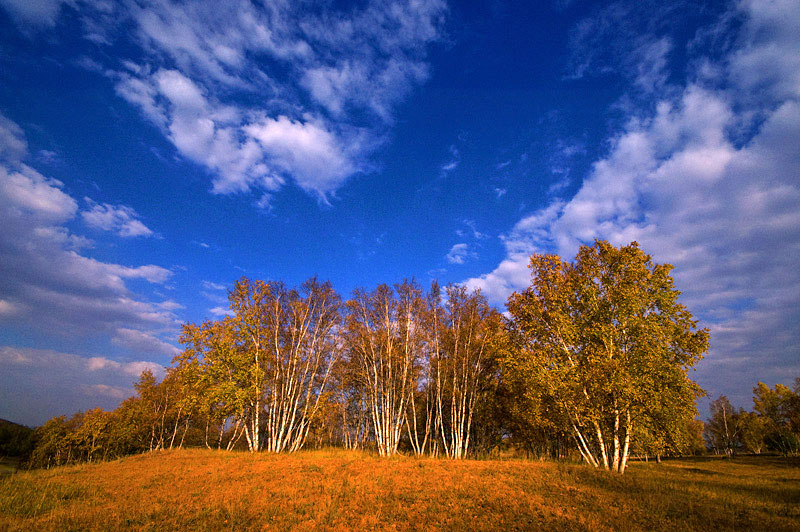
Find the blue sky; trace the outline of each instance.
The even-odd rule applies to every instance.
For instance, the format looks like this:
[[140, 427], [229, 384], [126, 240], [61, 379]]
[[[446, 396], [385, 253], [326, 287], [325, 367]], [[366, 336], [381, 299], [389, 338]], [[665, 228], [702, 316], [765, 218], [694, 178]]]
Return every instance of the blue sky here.
[[30, 424], [99, 405], [110, 409], [129, 394], [141, 369], [166, 366], [177, 351], [180, 323], [219, 317], [225, 308], [225, 289], [241, 276], [299, 283], [314, 274], [331, 281], [344, 296], [357, 287], [410, 279], [468, 283], [501, 308], [509, 293], [528, 285], [527, 257], [535, 251], [573, 257], [579, 245], [600, 237], [622, 245], [636, 239], [659, 262], [672, 262], [683, 301], [712, 333], [712, 349], [692, 375], [713, 397], [726, 393], [736, 405], [747, 407], [756, 381], [789, 383], [799, 374], [800, 227], [800, 7], [796, 0], [719, 2], [447, 2], [440, 0], [339, 2], [171, 1], [0, 0], [0, 287], [0, 417]]

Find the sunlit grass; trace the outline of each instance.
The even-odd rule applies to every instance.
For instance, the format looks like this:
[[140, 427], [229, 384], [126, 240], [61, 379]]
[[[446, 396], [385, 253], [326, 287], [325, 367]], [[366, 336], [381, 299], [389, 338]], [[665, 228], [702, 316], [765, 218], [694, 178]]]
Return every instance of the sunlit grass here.
[[624, 477], [581, 466], [524, 460], [455, 461], [401, 457], [385, 460], [369, 454], [332, 449], [285, 455], [230, 453], [201, 450], [183, 450], [134, 456], [112, 462], [19, 473], [0, 479], [0, 530], [223, 530], [340, 530], [344, 529], [425, 530], [436, 528], [459, 530], [787, 530], [800, 530], [800, 469], [778, 458], [697, 459], [650, 463], [633, 463]]

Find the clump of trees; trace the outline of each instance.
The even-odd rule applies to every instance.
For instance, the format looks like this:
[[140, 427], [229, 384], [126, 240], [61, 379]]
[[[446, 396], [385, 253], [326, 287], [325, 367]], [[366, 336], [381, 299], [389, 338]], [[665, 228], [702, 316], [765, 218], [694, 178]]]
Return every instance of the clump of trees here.
[[688, 310], [677, 301], [679, 292], [674, 288], [669, 265], [656, 265], [635, 243], [618, 249], [606, 242], [598, 242], [592, 247], [582, 247], [574, 263], [566, 262], [556, 255], [534, 255], [531, 259], [532, 284], [528, 289], [509, 298], [508, 346], [503, 362], [507, 375], [527, 397], [532, 424], [542, 417], [549, 419], [551, 425], [569, 433], [584, 460], [595, 467], [624, 472], [634, 442], [681, 447], [684, 427], [696, 414], [695, 401], [702, 391], [687, 376], [687, 372], [708, 348], [708, 330], [698, 328]]
[[[490, 306], [483, 295], [459, 285], [422, 287], [414, 281], [357, 290], [344, 301], [329, 283], [312, 278], [297, 287], [242, 278], [229, 293], [230, 315], [222, 319], [184, 325], [181, 341], [185, 347], [160, 382], [146, 371], [136, 385], [137, 394], [111, 413], [97, 409], [51, 420], [38, 430], [31, 464], [42, 467], [111, 458], [137, 452], [194, 445], [229, 450], [292, 452], [308, 446], [329, 445], [373, 449], [383, 457], [401, 452], [461, 459], [511, 447], [539, 456], [576, 457], [593, 466], [623, 473], [632, 454], [648, 456], [695, 452], [702, 444], [703, 423], [696, 419], [696, 399], [703, 393], [687, 374], [708, 348], [708, 334], [678, 300], [669, 265], [658, 265], [634, 243], [618, 248], [601, 241], [582, 247], [573, 263], [552, 255], [531, 256], [531, 287], [510, 296], [506, 317]], [[756, 447], [761, 422], [764, 446], [797, 449], [798, 421], [789, 389], [758, 387], [757, 423], [719, 403], [728, 437]], [[710, 422], [705, 432], [708, 437], [717, 427]], [[740, 445], [719, 442], [720, 449]]]
[[761, 382], [753, 389], [753, 411], [749, 412], [741, 408], [735, 409], [725, 395], [721, 396], [710, 404], [711, 416], [705, 426], [704, 435], [710, 449], [717, 454], [732, 456], [739, 452], [759, 454], [766, 450], [776, 452], [786, 456], [800, 456], [800, 378], [796, 378], [793, 389], [779, 383], [773, 389]]
[[48, 467], [84, 462], [102, 461], [142, 452], [180, 447], [187, 443], [196, 445], [201, 442], [196, 425], [195, 411], [186, 406], [194, 400], [187, 390], [183, 375], [173, 368], [167, 371], [166, 377], [159, 382], [150, 370], [144, 370], [135, 386], [138, 395], [124, 400], [114, 411], [105, 411], [99, 408], [77, 413], [70, 418], [63, 416], [54, 417], [35, 430], [33, 437], [35, 444], [28, 463], [33, 467]]

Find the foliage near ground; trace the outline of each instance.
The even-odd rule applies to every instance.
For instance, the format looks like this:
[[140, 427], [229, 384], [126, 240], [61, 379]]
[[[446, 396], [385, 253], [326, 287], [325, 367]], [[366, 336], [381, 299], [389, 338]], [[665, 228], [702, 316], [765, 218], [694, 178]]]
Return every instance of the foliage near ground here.
[[306, 451], [290, 455], [231, 453], [194, 449], [149, 453], [103, 463], [94, 463], [18, 473], [0, 479], [0, 529], [17, 530], [290, 530], [426, 530], [434, 528], [457, 530], [768, 530], [774, 532], [800, 529], [800, 466], [779, 457], [696, 458], [632, 464], [625, 475], [615, 475], [582, 465], [514, 459], [453, 461], [444, 459], [382, 458], [351, 451]]
[[0, 458], [13, 457], [24, 457], [30, 454], [34, 446], [33, 436], [35, 431], [27, 426], [20, 425], [0, 418]]

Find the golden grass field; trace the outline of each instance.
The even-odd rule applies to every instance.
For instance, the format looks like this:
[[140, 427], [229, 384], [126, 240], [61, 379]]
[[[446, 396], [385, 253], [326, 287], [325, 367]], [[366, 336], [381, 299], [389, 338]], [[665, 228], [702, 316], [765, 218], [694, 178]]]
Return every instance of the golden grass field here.
[[386, 460], [368, 454], [338, 450], [307, 451], [291, 455], [232, 453], [193, 449], [144, 454], [109, 462], [17, 473], [0, 478], [0, 530], [431, 530], [698, 530], [768, 530], [772, 532], [800, 530], [800, 467], [778, 457], [703, 458], [632, 464], [624, 476], [594, 470], [585, 466], [515, 459], [455, 461], [401, 457]]

